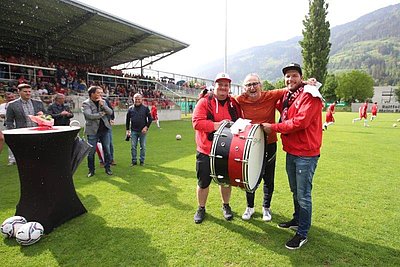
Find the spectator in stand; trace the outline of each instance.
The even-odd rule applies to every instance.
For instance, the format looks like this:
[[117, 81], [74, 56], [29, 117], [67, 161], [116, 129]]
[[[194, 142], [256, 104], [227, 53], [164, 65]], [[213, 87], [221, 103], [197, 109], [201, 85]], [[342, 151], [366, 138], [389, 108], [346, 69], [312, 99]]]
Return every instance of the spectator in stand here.
[[268, 134], [275, 132], [281, 133], [283, 150], [287, 152], [286, 159], [286, 170], [291, 191], [293, 194], [294, 212], [292, 220], [278, 224], [279, 228], [285, 228], [296, 229], [296, 233], [294, 237], [286, 243], [285, 247], [292, 250], [299, 248], [308, 241], [308, 233], [311, 226], [312, 210], [312, 182], [320, 155], [320, 149], [322, 141], [322, 97], [317, 88], [303, 86], [302, 79], [302, 71], [300, 65], [293, 63], [283, 67], [284, 81], [288, 91], [277, 104], [278, 109], [281, 114], [280, 122], [272, 124], [268, 123], [263, 123], [264, 131]]
[[374, 102], [374, 103], [371, 108], [371, 119], [370, 119], [371, 121], [375, 119], [377, 117], [378, 107], [377, 102]]
[[[0, 124], [1, 122], [0, 130], [4, 130], [5, 128], [5, 121], [7, 108], [10, 102], [16, 99], [14, 93], [10, 92], [6, 92], [5, 99], [6, 102], [1, 104], [0, 105], [0, 119], [1, 117]], [[10, 148], [8, 148], [8, 165], [14, 165], [16, 161], [15, 162], [15, 158]]]
[[70, 119], [74, 116], [69, 107], [65, 105], [65, 95], [59, 93], [58, 92], [54, 98], [54, 102], [48, 107], [48, 114], [52, 116], [54, 119], [54, 125], [57, 126], [69, 126], [70, 122]]
[[24, 78], [26, 77], [23, 75], [22, 74], [18, 80], [18, 84], [24, 84], [28, 83], [28, 80]]
[[134, 105], [130, 106], [127, 112], [126, 119], [126, 133], [127, 137], [131, 137], [131, 148], [132, 162], [132, 166], [137, 165], [137, 149], [138, 139], [140, 142], [140, 165], [143, 166], [145, 161], [146, 151], [146, 138], [148, 130], [152, 122], [152, 119], [150, 111], [148, 107], [142, 104], [143, 100], [143, 96], [138, 93], [134, 95]]
[[85, 126], [85, 134], [87, 135], [87, 139], [89, 143], [92, 147], [88, 155], [88, 164], [89, 172], [87, 177], [92, 177], [95, 173], [95, 166], [94, 157], [96, 150], [96, 146], [99, 139], [102, 144], [105, 160], [104, 168], [107, 175], [113, 175], [110, 167], [111, 163], [110, 150], [110, 137], [109, 133], [111, 130], [111, 126], [109, 120], [107, 116], [111, 116], [113, 110], [108, 106], [106, 102], [102, 97], [103, 91], [101, 87], [97, 86], [91, 86], [88, 90], [89, 98], [83, 102], [82, 107], [82, 111], [84, 115], [86, 121]]
[[367, 99], [363, 105], [359, 107], [359, 118], [356, 118], [352, 120], [353, 125], [354, 124], [356, 120], [357, 121], [364, 119], [364, 127], [369, 127], [368, 123], [367, 114], [368, 105], [368, 101]]
[[333, 124], [335, 121], [333, 114], [335, 114], [335, 107], [337, 103], [335, 100], [328, 108], [326, 114], [326, 120], [324, 124], [323, 125], [323, 130], [327, 130], [329, 125]]
[[84, 80], [85, 79], [80, 79], [80, 81], [78, 86], [78, 90], [80, 93], [84, 93], [82, 92], [86, 91], [87, 86]]
[[32, 90], [31, 86], [28, 84], [19, 84], [18, 87], [18, 91], [20, 98], [10, 102], [7, 108], [6, 115], [6, 128], [8, 129], [30, 127], [35, 127], [38, 125], [29, 119], [28, 115], [42, 115], [46, 112], [44, 106], [42, 102], [31, 98]]
[[37, 91], [39, 95], [47, 95], [49, 94], [48, 91], [44, 86], [45, 85], [41, 85], [39, 89]]
[[158, 128], [160, 128], [160, 126], [158, 116], [158, 112], [157, 108], [156, 103], [153, 103], [151, 110], [151, 114], [153, 121], [155, 121], [157, 125]]

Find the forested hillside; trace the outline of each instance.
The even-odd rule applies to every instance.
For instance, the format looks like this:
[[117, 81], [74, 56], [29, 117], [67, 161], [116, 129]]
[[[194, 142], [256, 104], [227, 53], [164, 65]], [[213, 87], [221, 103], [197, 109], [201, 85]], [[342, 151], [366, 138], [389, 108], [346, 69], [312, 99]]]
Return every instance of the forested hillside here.
[[[363, 16], [356, 20], [339, 26], [331, 28], [331, 42], [332, 44], [328, 69], [329, 72], [334, 73], [355, 69], [364, 70], [373, 77], [376, 85], [395, 85], [400, 83], [400, 4], [396, 4], [375, 11]], [[301, 48], [298, 42], [302, 37], [298, 36], [285, 41], [276, 42], [262, 46], [254, 47], [241, 51], [228, 57], [229, 73], [235, 82], [240, 82], [248, 72], [256, 72], [260, 74], [262, 78], [273, 82], [282, 78], [281, 67], [290, 62], [302, 62], [301, 52]], [[223, 69], [223, 60], [217, 60], [201, 68], [198, 72], [199, 76], [212, 79], [216, 73]]]

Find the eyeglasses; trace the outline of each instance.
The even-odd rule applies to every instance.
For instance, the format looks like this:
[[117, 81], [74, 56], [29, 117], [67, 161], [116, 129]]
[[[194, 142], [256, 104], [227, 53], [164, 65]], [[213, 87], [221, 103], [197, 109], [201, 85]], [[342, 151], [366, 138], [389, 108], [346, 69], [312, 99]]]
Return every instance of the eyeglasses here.
[[254, 87], [260, 84], [259, 82], [252, 82], [254, 83], [250, 83], [243, 85], [246, 87], [252, 87], [253, 86]]

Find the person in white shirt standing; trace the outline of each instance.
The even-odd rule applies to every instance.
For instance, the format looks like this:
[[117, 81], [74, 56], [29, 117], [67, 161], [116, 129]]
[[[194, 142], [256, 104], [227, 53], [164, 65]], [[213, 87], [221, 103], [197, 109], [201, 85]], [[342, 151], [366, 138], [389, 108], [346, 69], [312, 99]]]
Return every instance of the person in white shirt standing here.
[[[6, 92], [5, 97], [6, 102], [1, 104], [0, 105], [0, 130], [5, 130], [5, 119], [7, 107], [9, 103], [10, 102], [16, 99], [14, 93], [10, 92]], [[8, 149], [8, 165], [10, 166], [15, 164], [15, 157], [9, 147]]]

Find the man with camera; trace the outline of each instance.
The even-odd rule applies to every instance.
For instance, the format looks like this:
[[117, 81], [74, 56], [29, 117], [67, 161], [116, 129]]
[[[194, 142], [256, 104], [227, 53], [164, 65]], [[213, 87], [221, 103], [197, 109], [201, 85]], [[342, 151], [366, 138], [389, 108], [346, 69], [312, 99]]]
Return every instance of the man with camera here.
[[137, 148], [138, 140], [140, 143], [140, 166], [143, 166], [145, 161], [146, 147], [146, 136], [149, 128], [152, 122], [152, 117], [150, 111], [148, 107], [142, 104], [143, 100], [143, 96], [137, 92], [134, 96], [134, 105], [130, 106], [127, 112], [126, 119], [126, 130], [127, 142], [131, 137], [131, 144], [132, 166], [137, 165]]

